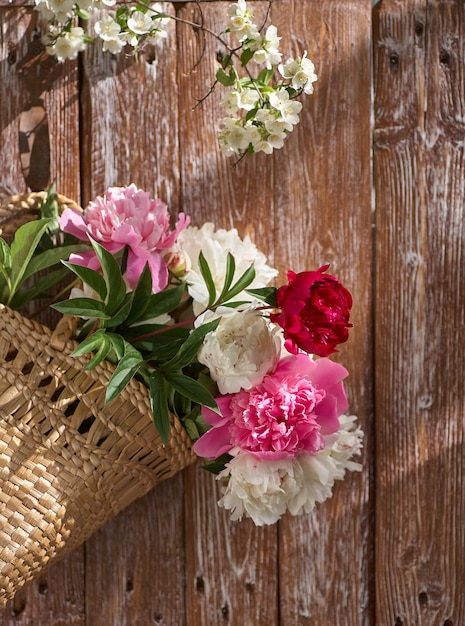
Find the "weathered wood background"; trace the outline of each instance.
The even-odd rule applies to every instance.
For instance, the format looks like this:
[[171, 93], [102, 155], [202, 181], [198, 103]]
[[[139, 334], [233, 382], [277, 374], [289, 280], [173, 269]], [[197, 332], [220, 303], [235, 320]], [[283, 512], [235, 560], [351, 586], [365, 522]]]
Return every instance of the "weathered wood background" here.
[[[216, 505], [216, 482], [197, 466], [163, 484], [105, 526], [80, 549], [23, 589], [0, 615], [0, 626], [301, 626], [463, 626], [465, 622], [464, 414], [465, 263], [464, 258], [465, 3], [461, 0], [382, 0], [372, 12], [370, 0], [275, 0], [271, 20], [278, 26], [287, 55], [307, 50], [320, 75], [314, 95], [305, 99], [302, 121], [284, 147], [272, 156], [259, 155], [235, 168], [218, 153], [214, 131], [219, 97], [217, 92], [193, 112], [192, 105], [210, 89], [218, 42], [207, 38], [207, 52], [195, 70], [203, 39], [190, 27], [171, 24], [169, 42], [157, 57], [149, 52], [138, 59], [118, 59], [91, 50], [81, 61], [58, 65], [41, 53], [29, 0], [0, 1], [0, 195], [44, 187], [53, 178], [60, 192], [85, 203], [108, 186], [133, 182], [165, 200], [174, 212], [183, 209], [199, 224], [207, 220], [251, 234], [281, 271], [316, 267], [326, 262], [354, 293], [353, 332], [338, 357], [352, 372], [347, 387], [352, 411], [359, 415], [366, 434], [362, 474], [351, 475], [337, 487], [334, 498], [305, 518], [286, 518], [277, 526], [259, 530], [247, 521], [233, 524]], [[223, 26], [226, 2], [209, 2], [202, 9], [213, 31]], [[31, 144], [19, 148], [19, 131], [30, 131], [46, 115], [32, 151], [29, 171], [24, 171]], [[166, 10], [189, 20], [199, 14], [194, 2], [166, 3]], [[259, 0], [253, 4], [257, 15], [267, 7]]]

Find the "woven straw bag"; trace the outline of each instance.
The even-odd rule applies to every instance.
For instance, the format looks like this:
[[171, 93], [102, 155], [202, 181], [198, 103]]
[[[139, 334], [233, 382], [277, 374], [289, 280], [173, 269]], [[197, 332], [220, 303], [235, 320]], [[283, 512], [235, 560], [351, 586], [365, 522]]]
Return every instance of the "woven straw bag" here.
[[[104, 404], [105, 389], [112, 373], [112, 366], [106, 361], [88, 372], [82, 369], [89, 358], [69, 356], [77, 344], [70, 339], [69, 319], [64, 317], [53, 332], [48, 328], [0, 304], [0, 607], [4, 606], [20, 587], [83, 542], [109, 519], [161, 481], [172, 476], [195, 460], [187, 434], [177, 419], [172, 417], [171, 437], [164, 447], [153, 424], [148, 390], [134, 379], [111, 403]], [[37, 193], [11, 199], [0, 207], [0, 226], [4, 236], [13, 233], [23, 220], [32, 218], [31, 206], [38, 203]], [[73, 206], [71, 202], [59, 197], [64, 206]]]

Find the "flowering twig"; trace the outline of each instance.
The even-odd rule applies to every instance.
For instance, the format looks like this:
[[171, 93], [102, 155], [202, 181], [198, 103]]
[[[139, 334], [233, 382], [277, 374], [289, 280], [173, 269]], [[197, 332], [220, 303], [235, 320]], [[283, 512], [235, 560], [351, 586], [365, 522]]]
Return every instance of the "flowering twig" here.
[[[141, 0], [134, 6], [121, 5], [113, 15], [108, 10], [95, 24], [94, 29], [104, 51], [116, 54], [131, 46], [135, 52], [148, 43], [158, 45], [168, 37], [163, 25], [168, 19], [191, 27], [217, 40], [226, 50], [211, 87], [205, 96], [198, 100], [194, 108], [205, 101], [220, 83], [226, 90], [221, 102], [228, 115], [222, 119], [218, 137], [221, 151], [227, 156], [239, 157], [236, 163], [245, 156], [258, 152], [272, 153], [274, 149], [281, 148], [286, 137], [298, 122], [302, 104], [295, 99], [302, 94], [311, 94], [316, 77], [313, 64], [303, 52], [302, 57], [290, 58], [282, 64], [282, 54], [279, 49], [281, 40], [274, 25], [267, 26], [273, 0], [269, 0], [264, 20], [260, 27], [255, 24], [253, 15], [245, 0], [238, 0], [227, 8], [228, 25], [218, 34], [206, 26], [200, 0], [194, 0], [200, 12], [200, 22], [164, 13], [160, 4], [150, 4], [145, 0]], [[37, 7], [49, 23], [49, 31], [45, 38], [46, 49], [60, 60], [75, 58], [92, 40], [80, 26], [73, 26], [75, 18], [88, 19], [90, 12], [103, 4], [111, 8], [116, 0], [78, 0], [35, 0]], [[237, 37], [237, 45], [231, 45], [224, 36], [230, 33]], [[205, 44], [194, 69], [198, 66], [205, 53]], [[282, 78], [274, 85], [276, 69]], [[258, 74], [252, 70], [252, 64], [258, 65]]]

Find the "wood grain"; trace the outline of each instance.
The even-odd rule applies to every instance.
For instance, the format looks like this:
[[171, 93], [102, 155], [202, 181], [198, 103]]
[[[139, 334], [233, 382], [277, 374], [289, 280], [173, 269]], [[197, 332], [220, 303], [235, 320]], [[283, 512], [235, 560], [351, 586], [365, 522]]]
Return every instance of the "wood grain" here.
[[374, 57], [376, 133], [375, 155], [377, 191], [376, 386], [376, 462], [377, 468], [376, 547], [377, 623], [402, 625], [449, 626], [462, 623], [465, 618], [464, 600], [460, 582], [464, 580], [463, 421], [464, 414], [462, 329], [464, 325], [463, 300], [464, 268], [463, 258], [464, 136], [463, 116], [464, 12], [463, 2], [422, 1], [405, 3], [390, 0], [381, 5], [378, 15]]
[[284, 519], [280, 526], [280, 623], [302, 625], [373, 625], [374, 611], [371, 577], [373, 569], [373, 536], [371, 525], [373, 513], [370, 500], [370, 460], [373, 447], [372, 437], [372, 315], [371, 306], [372, 244], [370, 169], [370, 48], [371, 11], [369, 2], [308, 2], [304, 14], [301, 5], [290, 1], [273, 5], [272, 20], [285, 41], [292, 41], [292, 48], [285, 54], [300, 55], [306, 50], [315, 64], [318, 78], [313, 95], [305, 97], [301, 123], [290, 136], [284, 149], [275, 153], [275, 201], [276, 205], [274, 250], [282, 270], [302, 271], [330, 263], [329, 272], [336, 275], [353, 293], [354, 303], [351, 319], [353, 326], [348, 343], [341, 346], [337, 359], [351, 372], [346, 385], [352, 414], [357, 414], [365, 431], [364, 473], [348, 475], [343, 483], [337, 485], [333, 499], [315, 509], [312, 515]]
[[[42, 109], [48, 121], [48, 132], [40, 136], [33, 133], [30, 138], [31, 168], [36, 174], [30, 182], [44, 181], [44, 187], [55, 180], [60, 193], [73, 198], [79, 198], [79, 115], [77, 66], [75, 62], [58, 63], [44, 51], [37, 29], [37, 13], [28, 9], [2, 9], [0, 11], [1, 28], [0, 37], [0, 82], [2, 86], [0, 98], [0, 153], [2, 157], [2, 179], [0, 183], [0, 195], [5, 196], [29, 190], [21, 168], [19, 132], [22, 123], [32, 127], [27, 118], [33, 108]], [[46, 164], [45, 151], [50, 144], [50, 165]], [[38, 142], [34, 147], [34, 136]], [[33, 190], [42, 189], [40, 185]], [[45, 176], [42, 171], [48, 170]]]
[[[101, 47], [95, 46], [88, 48], [83, 59], [81, 132], [82, 136], [83, 182], [83, 202], [85, 203], [111, 186], [121, 186], [133, 183], [160, 198], [175, 212], [178, 208], [179, 174], [178, 125], [176, 68], [177, 51], [175, 23], [171, 21], [165, 26], [169, 37], [158, 47], [147, 46], [137, 57], [122, 54], [117, 57], [101, 51]], [[162, 3], [163, 10], [170, 15], [174, 10], [169, 3]], [[100, 16], [96, 11], [89, 25]]]
[[[263, 154], [234, 166], [234, 160], [224, 158], [218, 151], [216, 135], [219, 120], [224, 114], [219, 106], [223, 90], [219, 85], [202, 105], [192, 110], [198, 100], [208, 93], [217, 68], [216, 53], [225, 51], [213, 38], [196, 37], [190, 26], [178, 27], [179, 59], [179, 94], [182, 206], [196, 225], [212, 220], [218, 229], [236, 227], [242, 235], [248, 233], [265, 253], [271, 253], [274, 234], [273, 162]], [[189, 626], [229, 625], [234, 626], [276, 624], [278, 619], [277, 574], [277, 528], [256, 528], [249, 521], [230, 523], [228, 515], [216, 506], [220, 493], [213, 477], [198, 465], [187, 470], [185, 495], [186, 517], [185, 535], [186, 539], [187, 613]], [[214, 2], [203, 5], [204, 18], [212, 31], [219, 32], [225, 27], [225, 3]], [[177, 13], [182, 19], [194, 21], [198, 20], [198, 12], [192, 3]], [[265, 13], [266, 3], [254, 3], [253, 7], [257, 20]]]
[[[79, 198], [79, 170], [78, 89], [76, 63], [60, 65], [43, 53], [43, 49], [35, 35], [36, 13], [29, 9], [1, 7], [0, 15], [0, 195], [5, 196], [28, 191], [22, 170], [19, 140], [19, 131], [25, 115], [34, 106], [41, 105], [48, 118], [48, 141], [51, 145], [49, 172], [50, 181], [55, 178], [60, 192], [74, 198]], [[45, 623], [61, 626], [68, 624], [79, 626], [84, 624], [84, 553], [82, 548], [66, 558], [35, 581], [24, 587], [0, 614], [0, 624], [4, 626]], [[44, 144], [39, 142], [39, 147], [31, 155], [31, 169], [36, 172], [42, 169]], [[62, 139], [63, 135], [68, 139], [65, 143]]]

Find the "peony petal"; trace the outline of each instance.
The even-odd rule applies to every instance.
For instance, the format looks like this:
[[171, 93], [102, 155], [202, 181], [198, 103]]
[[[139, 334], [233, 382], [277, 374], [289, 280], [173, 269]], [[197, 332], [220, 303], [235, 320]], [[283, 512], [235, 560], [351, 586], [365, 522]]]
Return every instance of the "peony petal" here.
[[199, 456], [208, 459], [215, 459], [224, 454], [230, 451], [232, 447], [230, 439], [229, 426], [229, 420], [226, 420], [226, 423], [222, 426], [217, 426], [212, 428], [208, 431], [198, 440], [194, 443], [194, 452]]
[[159, 293], [165, 288], [168, 283], [168, 271], [166, 263], [160, 255], [155, 252], [150, 255], [148, 259], [137, 256], [130, 248], [128, 253], [126, 279], [131, 289], [135, 288], [147, 262], [148, 263], [152, 278], [152, 293]]
[[97, 256], [93, 250], [81, 252], [79, 253], [71, 254], [69, 258], [69, 262], [78, 265], [89, 268], [95, 270], [100, 270], [100, 263]]
[[340, 364], [323, 357], [313, 361], [312, 382], [317, 386], [328, 390], [342, 381], [348, 376], [348, 372], [346, 368]]
[[340, 426], [339, 419], [340, 413], [337, 398], [333, 395], [328, 394], [318, 404], [315, 409], [315, 413], [318, 417], [318, 422], [321, 428], [321, 434], [324, 436], [329, 435], [338, 431]]
[[87, 226], [83, 218], [82, 214], [74, 210], [67, 208], [63, 212], [59, 220], [60, 229], [65, 232], [85, 241], [88, 239], [87, 232]]
[[[112, 236], [112, 240], [121, 244], [124, 246], [127, 245], [134, 249], [134, 251], [138, 248], [142, 239], [140, 233], [136, 232], [133, 226], [130, 223], [126, 222], [116, 228]], [[146, 255], [147, 253], [144, 247], [143, 249]]]

